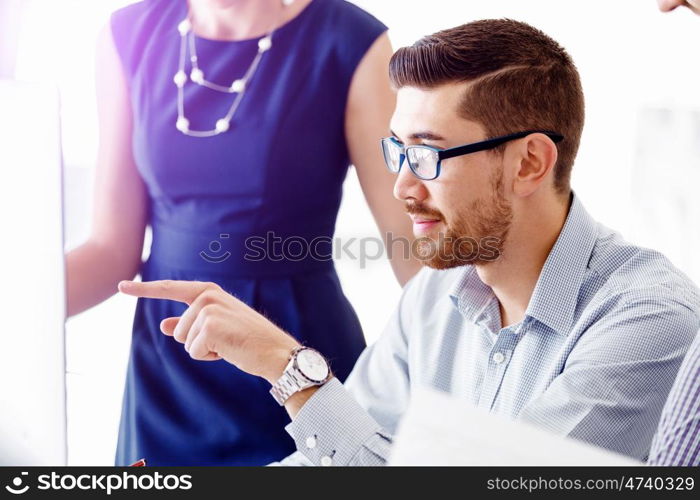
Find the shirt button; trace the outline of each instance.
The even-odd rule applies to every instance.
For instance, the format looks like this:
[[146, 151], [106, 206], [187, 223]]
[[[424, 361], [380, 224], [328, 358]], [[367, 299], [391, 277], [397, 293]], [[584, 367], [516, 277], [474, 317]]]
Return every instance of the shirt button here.
[[316, 447], [317, 442], [315, 436], [311, 436], [306, 439], [306, 444], [307, 448], [312, 449]]
[[505, 356], [500, 352], [498, 352], [494, 354], [492, 358], [495, 363], [497, 364], [501, 364], [505, 360]]
[[321, 466], [331, 466], [332, 464], [332, 458], [328, 456], [325, 456], [321, 458], [320, 462]]

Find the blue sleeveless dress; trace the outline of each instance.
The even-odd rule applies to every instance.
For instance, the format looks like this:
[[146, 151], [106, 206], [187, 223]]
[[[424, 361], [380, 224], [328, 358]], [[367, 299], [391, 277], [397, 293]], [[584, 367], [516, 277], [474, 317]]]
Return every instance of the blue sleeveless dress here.
[[[313, 0], [299, 15], [275, 31], [272, 49], [264, 55], [227, 133], [210, 138], [191, 138], [176, 131], [176, 88], [172, 78], [178, 67], [180, 37], [176, 26], [187, 16], [186, 0], [146, 0], [114, 12], [110, 25], [130, 91], [133, 116], [133, 153], [139, 172], [147, 186], [153, 239], [149, 257], [140, 270], [143, 280], [167, 279], [213, 281], [269, 318], [286, 331], [328, 356], [335, 375], [344, 380], [365, 345], [359, 320], [342, 291], [330, 255], [331, 241], [349, 160], [344, 131], [344, 116], [350, 81], [360, 60], [386, 27], [368, 13], [342, 0]], [[194, 362], [179, 343], [159, 332], [161, 319], [182, 314], [187, 306], [176, 302], [148, 299], [137, 302], [116, 459], [117, 466], [145, 458], [150, 465], [258, 465], [279, 459], [295, 449], [284, 428], [289, 416], [271, 397], [267, 381], [244, 373], [224, 361]], [[257, 52], [257, 40], [217, 41], [196, 37], [200, 65], [209, 81], [226, 84], [242, 76]], [[213, 129], [215, 121], [226, 114], [233, 97], [187, 83], [185, 87], [185, 113], [192, 129]]]

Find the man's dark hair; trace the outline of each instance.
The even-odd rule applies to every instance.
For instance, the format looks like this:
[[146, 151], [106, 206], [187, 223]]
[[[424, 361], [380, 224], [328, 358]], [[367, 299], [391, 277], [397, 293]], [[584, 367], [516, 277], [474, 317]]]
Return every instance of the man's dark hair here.
[[554, 181], [556, 190], [563, 194], [569, 193], [571, 171], [578, 148], [584, 121], [584, 100], [579, 74], [570, 56], [558, 43], [541, 31], [525, 23], [507, 19], [493, 19], [473, 22], [424, 37], [411, 46], [400, 48], [393, 56], [390, 63], [390, 79], [396, 88], [407, 86], [430, 88], [453, 82], [468, 82], [459, 114], [466, 119], [480, 123], [490, 137], [531, 129], [549, 130], [562, 134], [565, 139], [558, 144], [558, 160], [555, 166]]

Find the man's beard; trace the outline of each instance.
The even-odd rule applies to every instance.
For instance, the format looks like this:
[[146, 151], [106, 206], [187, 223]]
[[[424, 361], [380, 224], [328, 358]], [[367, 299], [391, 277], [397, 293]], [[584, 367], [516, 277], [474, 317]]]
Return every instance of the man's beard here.
[[448, 224], [441, 213], [416, 203], [407, 204], [406, 209], [411, 214], [430, 216], [443, 221], [447, 226], [446, 230], [438, 235], [437, 239], [430, 237], [419, 238], [414, 245], [417, 256], [423, 264], [434, 269], [443, 270], [470, 264], [477, 265], [486, 265], [498, 259], [501, 255], [512, 220], [512, 207], [504, 197], [503, 174], [501, 169], [494, 177], [492, 194], [488, 198], [474, 201], [467, 209], [456, 214], [454, 223]]

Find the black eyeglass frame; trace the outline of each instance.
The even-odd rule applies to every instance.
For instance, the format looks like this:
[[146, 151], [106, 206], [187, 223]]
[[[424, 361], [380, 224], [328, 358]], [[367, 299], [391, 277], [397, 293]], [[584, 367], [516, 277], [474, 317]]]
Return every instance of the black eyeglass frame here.
[[[441, 149], [426, 145], [414, 145], [406, 146], [394, 137], [389, 137], [381, 139], [381, 145], [386, 167], [393, 173], [398, 174], [405, 160], [407, 161], [412, 172], [415, 176], [422, 180], [432, 180], [438, 177], [440, 173], [442, 161], [451, 158], [465, 155], [481, 151], [493, 149], [507, 142], [525, 137], [534, 133], [541, 133], [547, 136], [556, 144], [563, 140], [564, 136], [555, 132], [544, 130], [528, 130], [493, 138], [478, 142], [467, 144], [446, 149]], [[406, 151], [413, 148], [418, 149], [428, 149], [437, 153], [438, 159], [433, 177], [424, 177], [418, 174], [415, 168], [408, 159]], [[390, 142], [399, 147], [403, 150], [400, 156], [399, 166], [397, 170], [393, 170], [387, 160], [387, 150], [386, 142]]]

